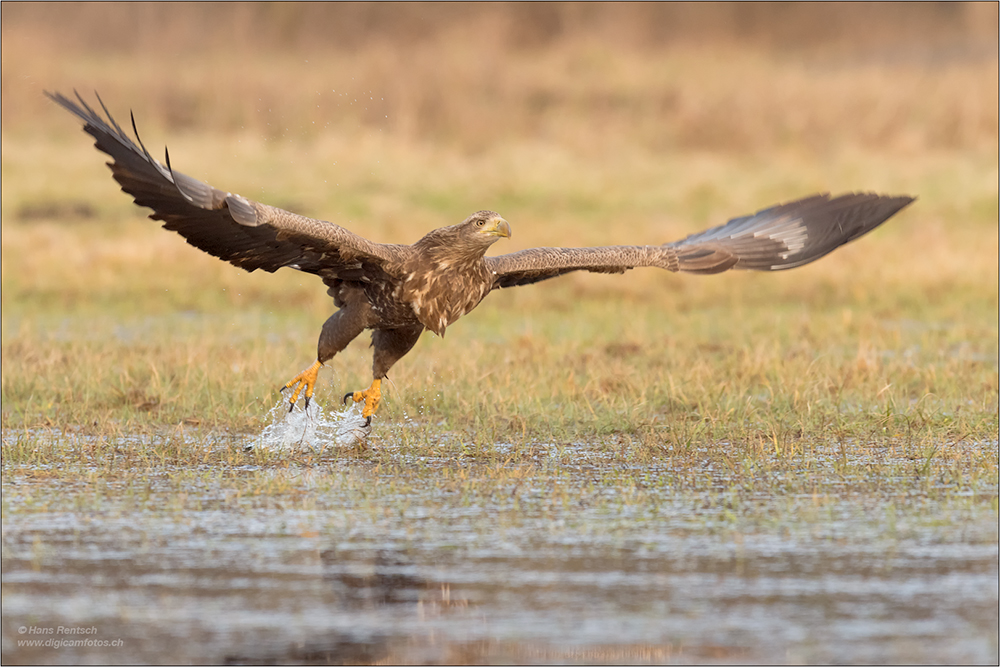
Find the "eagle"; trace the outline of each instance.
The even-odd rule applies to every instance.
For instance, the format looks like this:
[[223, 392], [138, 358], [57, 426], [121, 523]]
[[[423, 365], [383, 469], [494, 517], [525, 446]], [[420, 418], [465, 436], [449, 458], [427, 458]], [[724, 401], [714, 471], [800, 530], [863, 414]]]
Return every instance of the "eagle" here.
[[322, 325], [315, 362], [284, 385], [291, 411], [302, 394], [308, 408], [321, 368], [365, 330], [372, 330], [373, 380], [367, 389], [347, 393], [342, 400], [363, 403], [362, 414], [368, 425], [381, 400], [381, 383], [393, 365], [409, 352], [426, 329], [443, 337], [448, 326], [474, 309], [493, 290], [531, 284], [577, 271], [618, 274], [640, 267], [655, 267], [674, 272], [713, 274], [729, 270], [776, 271], [806, 265], [874, 229], [913, 201], [913, 197], [858, 193], [840, 195], [818, 194], [767, 208], [671, 243], [577, 248], [542, 247], [496, 256], [485, 256], [493, 243], [511, 236], [511, 225], [496, 212], [481, 209], [458, 224], [435, 229], [411, 245], [375, 243], [332, 222], [310, 218], [224, 191], [174, 170], [167, 150], [164, 164], [154, 159], [143, 145], [131, 114], [134, 142], [114, 119], [98, 95], [103, 117], [76, 94], [76, 101], [46, 91], [48, 97], [84, 121], [84, 130], [95, 138], [95, 147], [112, 158], [108, 165], [115, 179], [138, 206], [152, 208], [151, 218], [184, 237], [189, 244], [245, 270], [274, 272], [285, 267], [319, 276], [338, 310]]

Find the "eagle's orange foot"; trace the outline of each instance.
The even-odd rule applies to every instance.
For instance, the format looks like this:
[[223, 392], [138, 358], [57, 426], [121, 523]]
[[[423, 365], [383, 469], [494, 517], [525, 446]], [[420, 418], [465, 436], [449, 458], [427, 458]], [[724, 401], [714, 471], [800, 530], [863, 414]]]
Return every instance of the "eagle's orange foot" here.
[[293, 392], [289, 400], [291, 413], [302, 389], [305, 388], [305, 407], [308, 408], [318, 377], [318, 373], [323, 363], [317, 360], [312, 366], [298, 374], [283, 387], [281, 391], [295, 387]]
[[345, 404], [349, 398], [356, 402], [364, 401], [364, 407], [362, 411], [362, 416], [366, 418], [366, 425], [370, 425], [371, 418], [377, 408], [381, 398], [380, 385], [382, 380], [378, 379], [374, 379], [370, 387], [363, 391], [358, 391], [346, 394], [343, 400]]

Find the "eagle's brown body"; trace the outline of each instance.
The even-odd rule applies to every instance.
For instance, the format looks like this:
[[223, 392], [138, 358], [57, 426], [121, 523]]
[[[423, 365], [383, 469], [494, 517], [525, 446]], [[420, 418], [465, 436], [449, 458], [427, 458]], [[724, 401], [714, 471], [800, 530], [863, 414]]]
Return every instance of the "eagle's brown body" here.
[[[484, 259], [485, 252], [494, 241], [511, 235], [509, 225], [492, 211], [480, 211], [461, 225], [434, 230], [411, 246], [411, 254], [403, 264], [403, 280], [399, 290], [393, 295], [409, 307], [423, 326], [442, 336], [448, 326], [477, 306], [494, 287], [493, 276]], [[481, 239], [478, 232], [470, 236], [466, 231], [480, 221], [489, 225], [499, 220], [499, 232]]]
[[[461, 225], [434, 230], [412, 246], [397, 246], [397, 256], [382, 265], [381, 279], [374, 281], [363, 276], [352, 280], [340, 278], [328, 280], [329, 292], [339, 310], [324, 325], [318, 344], [318, 358], [322, 363], [342, 350], [365, 329], [372, 329], [375, 351], [373, 372], [376, 378], [383, 378], [391, 366], [412, 348], [425, 328], [443, 336], [447, 326], [476, 307], [494, 287], [493, 276], [482, 255], [495, 239], [510, 234], [509, 225], [495, 213], [481, 210]], [[480, 234], [478, 226], [490, 225], [494, 238]], [[463, 243], [468, 246], [466, 253], [454, 253]], [[446, 247], [453, 252], [442, 252]]]
[[134, 143], [105, 109], [106, 120], [78, 97], [79, 104], [59, 94], [48, 96], [86, 122], [85, 130], [96, 138], [96, 147], [114, 158], [110, 164], [114, 177], [138, 205], [149, 207], [165, 228], [180, 233], [190, 244], [249, 271], [288, 267], [320, 276], [338, 308], [322, 327], [316, 363], [285, 386], [297, 386], [290, 400], [293, 406], [303, 386], [308, 403], [320, 367], [366, 329], [373, 330], [373, 384], [368, 390], [352, 393], [355, 401], [365, 401], [364, 415], [369, 418], [379, 403], [379, 384], [393, 364], [411, 349], [425, 329], [443, 336], [447, 327], [476, 307], [494, 289], [530, 284], [579, 270], [602, 273], [621, 273], [636, 267], [656, 267], [672, 271], [709, 274], [731, 269], [780, 270], [807, 264], [875, 228], [914, 199], [862, 193], [838, 196], [818, 195], [765, 209], [670, 244], [584, 248], [538, 248], [487, 258], [485, 253], [496, 240], [510, 236], [510, 225], [493, 211], [479, 211], [459, 224], [432, 231], [411, 246], [373, 243], [334, 223], [312, 219], [228, 193], [173, 170], [153, 159], [141, 144]]

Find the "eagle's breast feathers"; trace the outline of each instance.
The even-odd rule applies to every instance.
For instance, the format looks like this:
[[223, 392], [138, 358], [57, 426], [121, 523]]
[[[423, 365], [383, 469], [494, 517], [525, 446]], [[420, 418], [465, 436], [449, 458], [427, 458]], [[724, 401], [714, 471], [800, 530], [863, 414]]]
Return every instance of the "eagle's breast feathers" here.
[[418, 256], [407, 268], [399, 289], [399, 299], [409, 305], [420, 324], [442, 337], [447, 327], [477, 306], [493, 288], [492, 277], [480, 257], [440, 257], [432, 259]]

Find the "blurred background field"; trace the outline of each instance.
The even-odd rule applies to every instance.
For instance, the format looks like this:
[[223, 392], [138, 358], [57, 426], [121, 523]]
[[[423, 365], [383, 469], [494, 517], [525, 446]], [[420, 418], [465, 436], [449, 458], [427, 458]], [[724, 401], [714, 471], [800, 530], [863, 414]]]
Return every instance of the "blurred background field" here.
[[[569, 4], [4, 3], [2, 12], [2, 346], [4, 662], [385, 662], [654, 661], [996, 663], [998, 320], [998, 12], [996, 3]], [[667, 242], [767, 206], [818, 192], [873, 191], [919, 198], [884, 227], [808, 267], [776, 274], [682, 276], [644, 269], [621, 276], [578, 275], [494, 294], [440, 340], [428, 334], [394, 370], [367, 451], [244, 453], [278, 401], [277, 387], [312, 361], [320, 325], [334, 309], [319, 280], [290, 270], [249, 274], [185, 245], [123, 196], [78, 123], [41, 94], [75, 89], [91, 102], [96, 89], [123, 126], [133, 111], [144, 142], [157, 158], [168, 143], [173, 168], [248, 197], [341, 224], [376, 241], [407, 243], [482, 208], [498, 210], [514, 227], [496, 253], [536, 246]], [[125, 651], [23, 648], [14, 641], [19, 623], [99, 625], [102, 638], [125, 637]], [[325, 407], [370, 381], [370, 351], [363, 335], [322, 372], [317, 397]]]
[[[571, 385], [560, 350], [577, 338], [582, 348], [611, 345], [610, 364], [635, 363], [594, 381], [603, 387], [641, 387], [648, 357], [667, 344], [676, 360], [704, 356], [697, 346], [789, 345], [780, 332], [830, 315], [849, 332], [831, 331], [814, 348], [844, 345], [849, 363], [886, 344], [863, 330], [917, 326], [954, 339], [944, 343], [916, 340], [927, 355], [937, 343], [985, 362], [963, 399], [996, 406], [997, 222], [997, 12], [993, 4], [764, 5], [116, 4], [3, 5], [3, 423], [58, 423], [86, 418], [86, 410], [102, 404], [104, 417], [150, 419], [172, 423], [183, 417], [253, 425], [274, 386], [311, 359], [319, 325], [333, 309], [318, 280], [289, 271], [251, 276], [188, 247], [150, 222], [117, 189], [77, 122], [43, 97], [41, 90], [99, 92], [121, 123], [132, 109], [150, 150], [169, 143], [175, 168], [252, 198], [337, 222], [378, 241], [407, 242], [483, 207], [498, 210], [513, 223], [514, 235], [497, 253], [534, 246], [665, 242], [766, 206], [819, 191], [868, 190], [918, 196], [917, 203], [876, 233], [811, 267], [781, 275], [730, 274], [706, 279], [639, 270], [620, 277], [582, 275], [491, 296], [475, 315], [452, 327], [447, 342], [426, 338], [394, 375], [412, 407], [445, 391], [498, 404], [512, 398], [481, 383], [492, 370], [545, 360]], [[337, 385], [365, 382], [367, 342], [358, 342], [335, 364]], [[175, 324], [156, 326], [143, 319], [178, 312], [191, 314], [197, 343], [178, 343]], [[205, 371], [219, 382], [210, 393], [240, 395], [225, 407], [204, 411]], [[905, 391], [911, 401], [936, 392], [924, 378]], [[527, 381], [543, 403], [554, 400], [541, 376]], [[680, 361], [665, 381], [681, 384], [691, 371]], [[468, 384], [423, 390], [458, 372]], [[191, 385], [161, 378], [181, 366]]]
[[[449, 330], [449, 341], [425, 340], [397, 371], [395, 385], [416, 392], [455, 372], [456, 351], [471, 350], [467, 396], [483, 374], [510, 359], [483, 340], [529, 346], [541, 360], [598, 320], [603, 324], [583, 346], [625, 340], [625, 350], [662, 346], [667, 327], [675, 358], [698, 356], [696, 345], [719, 345], [717, 330], [736, 348], [767, 331], [814, 318], [827, 308], [845, 323], [854, 309], [869, 321], [929, 321], [931, 328], [971, 328], [972, 336], [953, 344], [986, 361], [986, 391], [996, 405], [997, 223], [997, 15], [995, 4], [707, 5], [115, 4], [3, 5], [3, 284], [4, 424], [81, 420], [80, 406], [104, 405], [122, 419], [144, 404], [154, 421], [196, 416], [205, 400], [193, 388], [155, 379], [176, 365], [140, 351], [138, 361], [121, 353], [147, 345], [179, 349], [169, 326], [142, 325], [143, 317], [180, 312], [224, 315], [195, 337], [236, 357], [217, 369], [213, 351], [196, 366], [245, 397], [207, 419], [255, 421], [270, 388], [312, 358], [316, 332], [332, 307], [317, 279], [293, 273], [251, 276], [194, 250], [148, 221], [117, 188], [76, 122], [42, 96], [41, 90], [98, 92], [122, 123], [132, 109], [150, 150], [169, 143], [175, 168], [252, 198], [337, 222], [378, 241], [407, 242], [483, 207], [498, 210], [513, 223], [514, 235], [497, 253], [534, 246], [665, 242], [771, 204], [816, 192], [866, 190], [918, 196], [916, 204], [868, 238], [808, 268], [782, 275], [728, 275], [705, 279], [638, 270], [622, 278], [584, 275], [491, 296], [475, 315]], [[360, 341], [338, 362], [335, 383], [364, 382], [368, 363]], [[832, 334], [819, 345], [881, 346], [881, 341]], [[68, 330], [73, 313], [104, 345]], [[236, 330], [268, 343], [241, 349], [232, 338]], [[98, 375], [119, 388], [114, 395], [84, 384]], [[687, 312], [714, 322], [709, 332], [690, 329]], [[144, 333], [111, 336], [116, 327], [144, 327]], [[67, 339], [88, 348], [67, 358]], [[915, 401], [929, 390], [925, 383], [907, 391]]]

